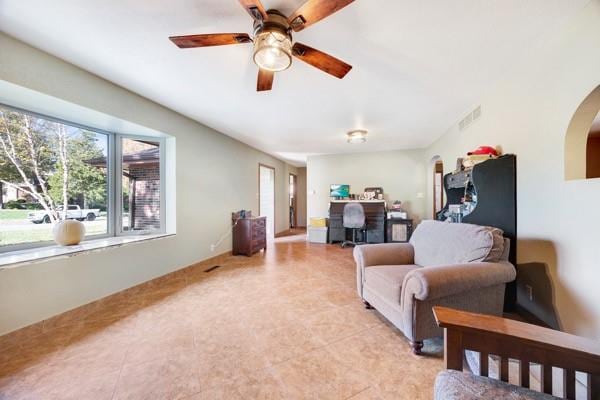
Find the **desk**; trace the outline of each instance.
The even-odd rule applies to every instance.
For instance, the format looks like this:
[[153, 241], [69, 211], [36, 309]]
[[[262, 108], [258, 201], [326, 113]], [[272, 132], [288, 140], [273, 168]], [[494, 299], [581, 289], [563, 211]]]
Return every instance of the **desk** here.
[[363, 207], [365, 212], [367, 236], [366, 240], [370, 243], [383, 243], [385, 240], [385, 210], [386, 204], [384, 200], [368, 200], [364, 201], [350, 200], [331, 200], [329, 208], [329, 243], [342, 242], [350, 237], [350, 230], [347, 232], [343, 225], [343, 210], [346, 203], [353, 202], [359, 202]]

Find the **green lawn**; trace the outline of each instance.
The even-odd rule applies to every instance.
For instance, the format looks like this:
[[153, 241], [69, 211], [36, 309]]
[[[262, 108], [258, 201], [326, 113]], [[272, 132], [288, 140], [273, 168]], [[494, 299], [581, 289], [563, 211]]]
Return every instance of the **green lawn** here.
[[[26, 222], [21, 225], [17, 223], [11, 224], [10, 220], [0, 218], [0, 232], [0, 247], [15, 244], [37, 242], [49, 241], [53, 240], [52, 231], [52, 224], [34, 224], [30, 222]], [[86, 237], [93, 235], [102, 234], [106, 233], [106, 219], [102, 218], [96, 221], [84, 222], [86, 229]], [[14, 220], [22, 221], [23, 217], [18, 218], [14, 216]], [[15, 210], [20, 211], [28, 212], [26, 210]]]
[[50, 225], [48, 225], [48, 229], [44, 230], [30, 231], [26, 230], [6, 232], [0, 232], [0, 246], [14, 244], [33, 242], [37, 242], [48, 241], [52, 240], [52, 234]]
[[2, 209], [1, 211], [0, 209], [0, 220], [21, 220], [26, 219], [27, 215], [31, 210], [6, 210]]

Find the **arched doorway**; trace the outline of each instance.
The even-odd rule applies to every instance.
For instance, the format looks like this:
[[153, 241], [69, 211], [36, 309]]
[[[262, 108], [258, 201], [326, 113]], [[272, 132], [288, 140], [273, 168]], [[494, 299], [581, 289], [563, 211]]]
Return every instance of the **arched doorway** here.
[[598, 86], [586, 97], [577, 109], [570, 122], [565, 139], [565, 180], [571, 180], [595, 178], [600, 178], [600, 86]]
[[593, 122], [588, 134], [586, 150], [586, 179], [600, 178], [600, 112], [599, 112]]
[[444, 190], [443, 181], [444, 171], [443, 162], [439, 156], [435, 156], [433, 160], [433, 219], [436, 219], [437, 213], [443, 209], [444, 205]]

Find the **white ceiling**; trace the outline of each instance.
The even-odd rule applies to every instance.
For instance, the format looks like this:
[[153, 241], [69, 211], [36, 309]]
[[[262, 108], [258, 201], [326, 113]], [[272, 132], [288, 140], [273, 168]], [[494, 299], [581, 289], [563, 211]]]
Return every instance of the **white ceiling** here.
[[[273, 91], [260, 93], [255, 92], [257, 69], [251, 60], [252, 45], [242, 45], [185, 50], [177, 49], [167, 38], [171, 35], [228, 32], [251, 32], [253, 22], [236, 0], [53, 0], [0, 0], [0, 30], [264, 151], [289, 160], [302, 160], [306, 154], [385, 150], [425, 147], [469, 111], [510, 65], [527, 54], [533, 43], [542, 40], [590, 0], [359, 0], [325, 20], [295, 35], [294, 39], [331, 54], [353, 65], [354, 69], [341, 81], [299, 61], [288, 70], [276, 75]], [[370, 132], [368, 142], [360, 146], [345, 143], [345, 131], [362, 127]], [[262, 0], [266, 8], [277, 8], [288, 15], [304, 0]]]

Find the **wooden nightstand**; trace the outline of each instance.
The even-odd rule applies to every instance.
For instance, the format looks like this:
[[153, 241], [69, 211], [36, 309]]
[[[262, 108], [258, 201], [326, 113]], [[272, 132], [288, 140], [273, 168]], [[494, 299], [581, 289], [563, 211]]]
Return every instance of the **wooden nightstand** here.
[[238, 219], [233, 228], [233, 235], [232, 255], [241, 255], [251, 256], [263, 249], [267, 250], [266, 231], [266, 217], [252, 217], [248, 218]]
[[408, 242], [412, 234], [413, 228], [413, 221], [409, 219], [392, 218], [386, 220], [386, 242]]

